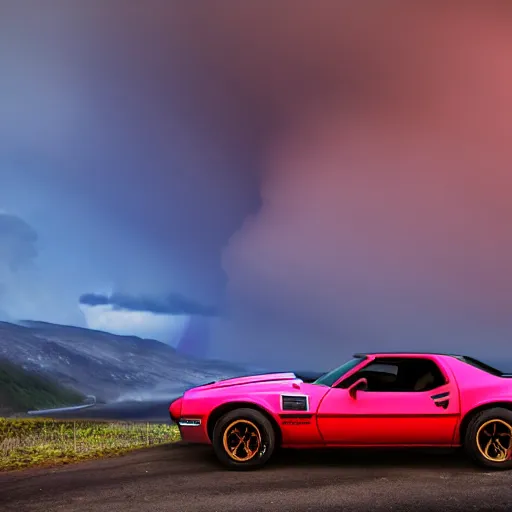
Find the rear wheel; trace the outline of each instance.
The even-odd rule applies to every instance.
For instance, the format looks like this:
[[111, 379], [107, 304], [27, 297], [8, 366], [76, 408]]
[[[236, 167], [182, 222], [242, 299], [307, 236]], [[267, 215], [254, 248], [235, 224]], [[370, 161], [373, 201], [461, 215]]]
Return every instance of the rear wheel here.
[[512, 411], [501, 408], [493, 408], [488, 410], [483, 411], [475, 416], [470, 422], [467, 429], [464, 441], [464, 448], [466, 452], [474, 462], [483, 467], [499, 470], [507, 470], [512, 469]]
[[264, 414], [256, 410], [248, 408], [240, 408], [227, 413], [216, 422], [213, 433], [212, 443], [216, 456], [222, 464], [231, 469], [241, 470], [256, 469], [265, 465], [272, 455], [275, 449], [276, 437], [274, 429], [271, 423]]

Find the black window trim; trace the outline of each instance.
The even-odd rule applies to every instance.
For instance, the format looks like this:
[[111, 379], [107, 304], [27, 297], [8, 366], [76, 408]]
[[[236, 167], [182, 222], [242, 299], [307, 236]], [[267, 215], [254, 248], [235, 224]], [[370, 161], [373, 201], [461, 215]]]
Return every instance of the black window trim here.
[[454, 358], [477, 369], [485, 372], [494, 376], [501, 377], [506, 376], [507, 374], [498, 369], [487, 364], [479, 360], [469, 356], [459, 355], [454, 356]]
[[[340, 379], [344, 380], [360, 370], [360, 369], [365, 367], [367, 362], [372, 360], [365, 355], [360, 355], [356, 354], [351, 361], [359, 358], [360, 361], [351, 368], [344, 374], [338, 377], [339, 378], [330, 384], [321, 384], [327, 386], [332, 389], [337, 387], [337, 383], [343, 382]], [[314, 381], [314, 384], [317, 384], [317, 382], [330, 373], [338, 369], [342, 366], [350, 361], [346, 361], [343, 365], [338, 366], [335, 368], [324, 374]]]

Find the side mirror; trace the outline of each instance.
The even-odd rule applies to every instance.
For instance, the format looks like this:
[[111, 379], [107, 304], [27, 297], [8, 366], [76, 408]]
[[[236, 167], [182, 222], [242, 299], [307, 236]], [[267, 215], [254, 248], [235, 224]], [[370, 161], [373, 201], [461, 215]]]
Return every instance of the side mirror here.
[[356, 397], [357, 391], [363, 391], [367, 389], [368, 387], [368, 383], [366, 378], [360, 378], [349, 387], [348, 390], [350, 396], [355, 399]]

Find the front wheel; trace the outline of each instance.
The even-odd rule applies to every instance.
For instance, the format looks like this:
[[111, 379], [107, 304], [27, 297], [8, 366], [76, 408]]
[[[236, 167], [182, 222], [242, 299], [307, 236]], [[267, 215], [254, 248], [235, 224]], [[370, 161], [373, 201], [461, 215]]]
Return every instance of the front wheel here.
[[483, 411], [474, 417], [470, 422], [467, 429], [464, 441], [464, 448], [466, 452], [474, 462], [481, 466], [489, 469], [502, 470], [507, 470], [512, 469], [512, 411], [498, 407]]
[[230, 469], [242, 470], [257, 469], [265, 465], [275, 450], [276, 438], [273, 426], [264, 414], [256, 410], [247, 408], [240, 408], [227, 413], [218, 420], [214, 428], [212, 442], [215, 454], [221, 463]]

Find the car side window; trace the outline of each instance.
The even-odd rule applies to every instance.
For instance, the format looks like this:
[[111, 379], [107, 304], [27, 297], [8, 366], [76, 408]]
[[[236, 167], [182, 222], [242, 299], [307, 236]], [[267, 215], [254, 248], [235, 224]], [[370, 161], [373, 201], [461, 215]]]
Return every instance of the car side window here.
[[377, 359], [343, 381], [336, 387], [347, 388], [359, 379], [366, 378], [368, 384], [367, 391], [376, 392], [416, 392], [432, 390], [446, 383], [446, 379], [437, 365], [433, 360], [425, 358], [408, 358], [390, 359], [383, 358]]

